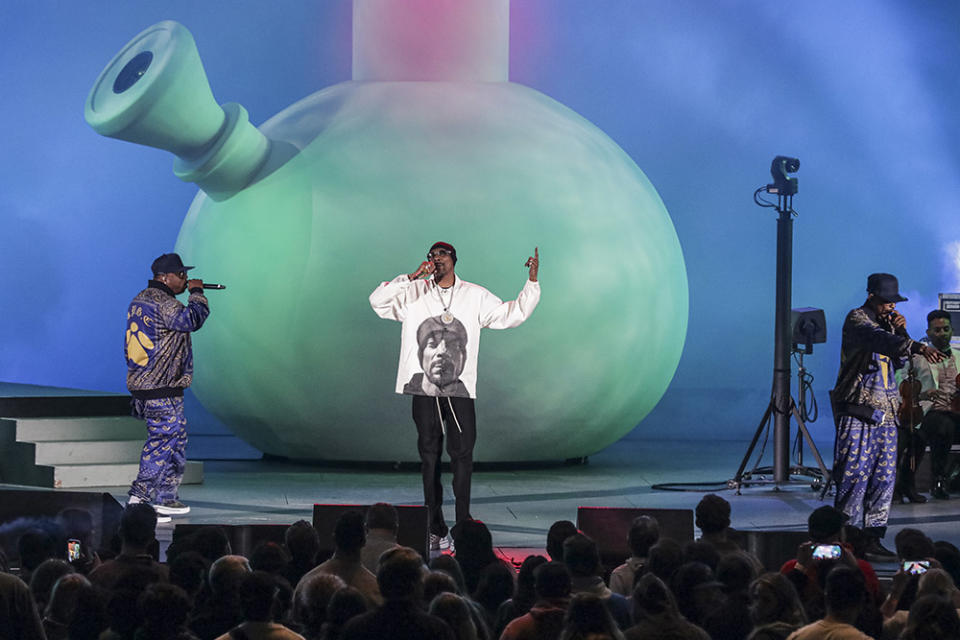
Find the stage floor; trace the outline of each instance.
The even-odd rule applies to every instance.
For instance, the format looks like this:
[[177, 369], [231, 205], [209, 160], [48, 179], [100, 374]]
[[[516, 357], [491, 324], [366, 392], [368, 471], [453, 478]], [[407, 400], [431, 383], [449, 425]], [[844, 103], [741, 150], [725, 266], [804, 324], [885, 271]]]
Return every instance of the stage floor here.
[[[485, 522], [492, 532], [495, 545], [503, 549], [543, 549], [549, 525], [560, 519], [576, 520], [577, 506], [668, 508], [693, 508], [707, 491], [685, 492], [653, 490], [653, 484], [685, 482], [723, 482], [733, 477], [750, 443], [734, 441], [700, 442], [640, 439], [629, 436], [590, 458], [587, 464], [516, 470], [478, 470], [473, 475], [472, 516]], [[311, 520], [313, 503], [368, 504], [379, 501], [401, 504], [422, 504], [421, 476], [414, 470], [339, 468], [265, 460], [205, 461], [205, 483], [182, 487], [181, 498], [193, 508], [189, 515], [175, 518], [167, 528], [178, 523], [255, 524], [288, 524], [300, 519]], [[744, 488], [740, 496], [733, 490], [714, 490], [732, 503], [732, 526], [746, 530], [805, 530], [808, 514], [822, 503], [808, 483], [776, 490], [768, 486]], [[894, 533], [905, 527], [919, 527], [935, 540], [947, 540], [960, 547], [960, 495], [949, 501], [931, 501], [923, 505], [894, 505], [887, 540], [892, 549]], [[449, 473], [444, 472], [447, 519], [453, 518]], [[127, 487], [103, 487], [123, 503]], [[817, 443], [828, 462], [832, 455], [832, 443]], [[804, 463], [814, 464], [808, 451]]]

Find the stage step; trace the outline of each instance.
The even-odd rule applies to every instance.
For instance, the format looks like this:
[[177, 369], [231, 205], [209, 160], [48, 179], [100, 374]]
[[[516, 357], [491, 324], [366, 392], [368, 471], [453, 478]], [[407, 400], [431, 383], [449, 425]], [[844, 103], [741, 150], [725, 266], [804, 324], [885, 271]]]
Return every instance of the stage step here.
[[[54, 472], [54, 488], [60, 488], [129, 486], [136, 477], [139, 466], [139, 461], [127, 463], [99, 464], [79, 464], [57, 465]], [[203, 462], [188, 460], [182, 484], [203, 484]]]
[[34, 453], [33, 458], [36, 464], [55, 466], [60, 465], [93, 464], [110, 464], [119, 461], [139, 461], [139, 456], [143, 446], [143, 439], [137, 440], [91, 440], [20, 443], [28, 446]]
[[42, 442], [64, 440], [131, 440], [136, 439], [143, 440], [145, 433], [144, 422], [128, 415], [124, 416], [77, 417], [71, 418], [20, 418], [4, 420], [3, 422], [15, 422], [14, 439], [20, 441]]
[[[98, 416], [82, 415], [75, 417], [13, 417], [0, 419], [0, 482], [13, 484], [57, 488], [103, 487], [128, 486], [137, 475], [139, 459], [146, 435], [144, 423], [127, 415], [106, 415]], [[203, 462], [188, 461], [183, 482], [187, 484], [203, 483]]]
[[25, 384], [0, 382], [0, 417], [66, 417], [89, 416], [129, 416], [130, 408], [130, 395]]

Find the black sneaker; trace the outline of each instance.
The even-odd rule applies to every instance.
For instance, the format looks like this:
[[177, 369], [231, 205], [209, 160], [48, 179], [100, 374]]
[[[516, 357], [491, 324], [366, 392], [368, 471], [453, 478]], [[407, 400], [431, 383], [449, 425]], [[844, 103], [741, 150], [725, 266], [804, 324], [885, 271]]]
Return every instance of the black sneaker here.
[[167, 515], [183, 515], [190, 512], [190, 507], [177, 500], [167, 500], [154, 506], [158, 514]]

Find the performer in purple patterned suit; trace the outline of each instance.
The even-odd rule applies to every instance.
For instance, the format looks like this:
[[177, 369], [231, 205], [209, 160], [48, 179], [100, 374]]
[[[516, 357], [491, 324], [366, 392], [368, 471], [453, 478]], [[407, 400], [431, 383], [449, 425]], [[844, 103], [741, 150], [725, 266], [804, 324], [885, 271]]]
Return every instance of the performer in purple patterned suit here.
[[849, 516], [849, 523], [862, 528], [870, 540], [865, 551], [879, 560], [895, 556], [879, 542], [885, 533], [896, 478], [898, 411], [900, 400], [894, 371], [904, 365], [910, 354], [919, 354], [934, 363], [944, 358], [938, 350], [909, 338], [905, 320], [895, 309], [896, 303], [907, 300], [899, 294], [897, 278], [887, 273], [870, 274], [867, 283], [868, 298], [862, 306], [849, 312], [844, 323], [842, 333], [841, 365], [833, 395], [837, 432], [833, 473], [837, 488], [835, 506]]
[[[190, 508], [179, 501], [178, 490], [185, 470], [186, 422], [183, 409], [183, 392], [192, 383], [193, 359], [190, 333], [199, 329], [209, 315], [208, 301], [203, 292], [203, 281], [198, 279], [187, 279], [187, 271], [194, 267], [184, 266], [178, 253], [160, 255], [152, 264], [153, 277], [146, 288], [135, 297], [128, 308], [125, 344], [125, 354], [128, 368], [127, 385], [133, 398], [133, 415], [146, 421], [148, 436], [142, 452], [138, 475], [129, 491], [129, 503], [144, 502], [152, 504], [163, 521], [169, 521], [170, 516], [188, 513]], [[188, 289], [190, 293], [187, 306], [181, 303], [174, 297]]]

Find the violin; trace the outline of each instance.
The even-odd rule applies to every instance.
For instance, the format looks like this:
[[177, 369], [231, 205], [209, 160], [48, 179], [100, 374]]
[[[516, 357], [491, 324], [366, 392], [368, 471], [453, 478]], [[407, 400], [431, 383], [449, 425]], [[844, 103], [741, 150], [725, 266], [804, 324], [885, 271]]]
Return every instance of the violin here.
[[[898, 416], [901, 427], [912, 429], [921, 423], [924, 417], [923, 410], [920, 404], [921, 383], [917, 377], [915, 370], [911, 364], [907, 377], [900, 383], [899, 390], [902, 401], [898, 412]], [[954, 395], [954, 401], [960, 405], [960, 395]], [[960, 374], [958, 374], [958, 380], [960, 380]]]

